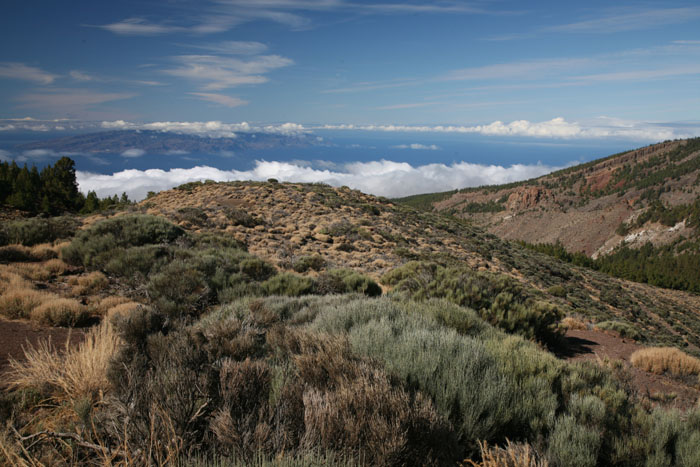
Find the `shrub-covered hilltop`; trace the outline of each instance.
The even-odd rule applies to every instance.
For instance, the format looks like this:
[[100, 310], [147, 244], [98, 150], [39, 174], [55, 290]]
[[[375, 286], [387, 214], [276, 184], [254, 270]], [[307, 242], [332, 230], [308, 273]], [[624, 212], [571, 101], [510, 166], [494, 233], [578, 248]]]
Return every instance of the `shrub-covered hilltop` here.
[[[31, 348], [0, 370], [3, 385], [0, 406], [0, 464], [29, 465], [117, 464], [122, 465], [365, 465], [694, 466], [700, 464], [700, 408], [694, 403], [680, 411], [668, 407], [674, 397], [640, 393], [632, 383], [632, 371], [661, 373], [688, 387], [700, 386], [700, 302], [696, 296], [618, 280], [500, 240], [463, 221], [420, 211], [344, 188], [302, 184], [237, 182], [189, 184], [154, 196], [124, 211], [83, 217], [35, 218], [4, 223], [0, 259], [0, 314], [51, 326], [82, 326], [84, 341], [59, 352], [47, 342]], [[568, 361], [554, 355], [567, 350], [563, 323], [612, 329], [652, 346], [635, 356], [635, 370], [615, 360]]]

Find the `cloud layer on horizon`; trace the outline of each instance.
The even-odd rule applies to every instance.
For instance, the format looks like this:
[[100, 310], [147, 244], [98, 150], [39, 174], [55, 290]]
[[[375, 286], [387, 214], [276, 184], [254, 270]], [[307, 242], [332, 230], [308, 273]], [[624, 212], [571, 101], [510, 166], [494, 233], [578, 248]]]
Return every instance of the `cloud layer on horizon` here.
[[272, 178], [282, 181], [315, 183], [320, 182], [335, 186], [346, 186], [379, 196], [397, 197], [476, 186], [507, 183], [531, 178], [546, 174], [559, 168], [539, 164], [533, 165], [515, 164], [509, 167], [461, 162], [450, 164], [428, 164], [415, 167], [407, 163], [382, 160], [368, 162], [358, 162], [346, 164], [334, 170], [313, 168], [307, 165], [285, 162], [256, 161], [254, 168], [246, 171], [232, 170], [228, 171], [206, 166], [199, 166], [188, 169], [170, 169], [126, 170], [109, 175], [78, 171], [76, 175], [81, 192], [96, 191], [100, 197], [126, 192], [131, 199], [142, 200], [149, 191], [162, 191], [188, 182], [208, 180], [225, 181], [248, 180], [262, 181]]

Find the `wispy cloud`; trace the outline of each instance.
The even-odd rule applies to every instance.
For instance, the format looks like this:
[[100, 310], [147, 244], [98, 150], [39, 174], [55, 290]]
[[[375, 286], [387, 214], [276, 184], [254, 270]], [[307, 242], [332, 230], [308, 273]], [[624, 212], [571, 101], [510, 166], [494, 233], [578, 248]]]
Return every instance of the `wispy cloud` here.
[[268, 55], [256, 56], [245, 60], [233, 57], [227, 57], [211, 55], [184, 55], [173, 58], [181, 65], [161, 71], [164, 73], [202, 83], [202, 91], [218, 91], [247, 84], [260, 84], [269, 81], [264, 75], [273, 70], [293, 64], [293, 60], [276, 55]]
[[685, 23], [700, 18], [700, 7], [687, 7], [683, 8], [664, 8], [611, 14], [597, 18], [544, 28], [543, 31], [548, 32], [589, 33], [606, 34], [662, 27], [667, 25]]
[[326, 13], [341, 12], [358, 16], [375, 15], [438, 14], [502, 14], [508, 12], [498, 11], [490, 11], [476, 5], [459, 1], [441, 1], [406, 3], [366, 3], [335, 0], [303, 1], [304, 0], [275, 1], [263, 0], [259, 1], [245, 0], [213, 0], [202, 3], [200, 14], [187, 18], [182, 15], [177, 16], [177, 8], [174, 8], [172, 21], [153, 22], [143, 17], [131, 17], [108, 24], [87, 26], [100, 28], [119, 35], [142, 36], [152, 36], [181, 33], [198, 34], [212, 34], [227, 31], [242, 23], [258, 20], [276, 22], [297, 30], [302, 30], [311, 26], [312, 22], [306, 15], [310, 13]]
[[183, 45], [186, 47], [204, 50], [218, 54], [229, 55], [259, 55], [267, 50], [267, 45], [256, 41], [223, 41], [218, 43], [205, 44]]
[[427, 145], [416, 143], [410, 144], [404, 144], [392, 146], [393, 148], [400, 149], [423, 150], [438, 150], [441, 148], [435, 144]]
[[16, 62], [0, 62], [0, 78], [7, 78], [33, 82], [39, 84], [45, 85], [52, 84], [59, 76], [47, 72], [39, 68]]
[[69, 110], [119, 100], [127, 99], [137, 96], [133, 93], [110, 93], [96, 92], [88, 90], [70, 89], [53, 89], [46, 92], [38, 92], [25, 94], [16, 98], [21, 107], [43, 109], [49, 108], [58, 110], [62, 109]]
[[451, 164], [431, 164], [416, 166], [407, 163], [379, 160], [379, 161], [351, 163], [330, 169], [317, 169], [302, 163], [256, 161], [254, 169], [246, 171], [227, 171], [205, 166], [183, 169], [162, 170], [158, 169], [142, 170], [128, 170], [107, 175], [79, 171], [76, 175], [80, 190], [84, 192], [95, 190], [100, 197], [124, 191], [133, 199], [143, 199], [149, 191], [161, 191], [187, 182], [209, 179], [217, 181], [250, 180], [264, 180], [275, 178], [282, 181], [301, 182], [321, 182], [336, 186], [348, 186], [375, 195], [393, 197], [474, 186], [505, 183], [526, 179], [542, 175], [558, 168], [539, 164], [533, 165], [516, 164], [508, 167], [493, 165], [472, 164], [463, 162]]
[[131, 158], [137, 158], [142, 156], [146, 154], [146, 152], [142, 149], [137, 148], [134, 148], [123, 151], [121, 154], [122, 157]]
[[84, 82], [89, 81], [93, 81], [94, 77], [88, 74], [81, 71], [76, 70], [72, 70], [69, 74], [74, 80]]
[[134, 17], [108, 24], [96, 26], [102, 29], [121, 35], [144, 36], [151, 36], [167, 34], [179, 32], [183, 32], [186, 28], [180, 26], [152, 23], [143, 18]]
[[236, 107], [242, 106], [248, 104], [248, 101], [235, 97], [225, 95], [221, 94], [212, 93], [194, 92], [189, 93], [189, 94], [200, 97], [201, 99], [231, 108]]

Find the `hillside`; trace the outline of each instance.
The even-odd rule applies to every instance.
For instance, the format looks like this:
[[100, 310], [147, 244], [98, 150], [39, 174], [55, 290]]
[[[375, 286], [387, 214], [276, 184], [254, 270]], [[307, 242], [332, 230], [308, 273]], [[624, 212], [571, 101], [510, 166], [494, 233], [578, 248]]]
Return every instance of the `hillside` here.
[[[431, 195], [431, 204], [436, 211], [450, 213], [462, 218], [467, 218], [501, 238], [524, 241], [530, 243], [561, 243], [569, 252], [582, 252], [594, 258], [609, 253], [623, 242], [636, 248], [647, 242], [660, 246], [695, 238], [696, 201], [700, 192], [700, 138], [662, 143], [623, 153], [569, 168], [525, 182], [463, 190], [453, 193]], [[422, 197], [408, 201], [421, 202]]]
[[228, 151], [239, 151], [249, 149], [266, 149], [286, 146], [303, 147], [312, 144], [314, 140], [303, 134], [291, 135], [257, 132], [247, 133], [243, 132], [227, 137], [214, 137], [149, 130], [117, 130], [98, 132], [18, 145], [16, 149], [22, 151], [36, 150], [43, 149], [66, 153], [88, 153], [92, 154], [109, 153], [121, 153], [130, 149], [136, 149], [155, 154], [166, 154], [170, 151], [205, 154], [211, 154]]
[[[655, 458], [658, 465], [693, 465], [699, 457], [700, 296], [607, 277], [503, 240], [462, 219], [423, 211], [343, 187], [273, 182], [191, 183], [154, 195], [136, 205], [85, 217], [33, 218], [4, 223], [0, 234], [0, 325], [0, 342], [10, 343], [9, 364], [1, 367], [0, 416], [10, 422], [0, 428], [0, 464], [192, 465], [455, 465], [467, 459], [485, 467], [518, 458], [519, 465], [636, 465]], [[28, 321], [44, 335], [63, 336], [49, 326], [85, 329], [61, 353], [45, 342], [18, 354], [18, 337], [4, 337], [27, 328]]]
[[163, 192], [140, 203], [147, 213], [165, 217], [188, 229], [200, 232], [224, 232], [247, 246], [248, 251], [284, 269], [292, 270], [297, 263], [311, 257], [322, 256], [325, 265], [322, 269], [349, 268], [361, 271], [380, 281], [385, 274], [410, 261], [416, 261], [468, 268], [472, 270], [504, 275], [514, 278], [536, 294], [564, 308], [567, 314], [579, 315], [593, 321], [619, 320], [629, 324], [643, 341], [688, 346], [693, 353], [700, 351], [700, 297], [694, 294], [674, 293], [627, 281], [612, 279], [608, 276], [588, 269], [575, 267], [488, 234], [467, 221], [424, 212], [350, 189], [337, 189], [321, 184], [231, 182], [206, 184], [196, 183]]

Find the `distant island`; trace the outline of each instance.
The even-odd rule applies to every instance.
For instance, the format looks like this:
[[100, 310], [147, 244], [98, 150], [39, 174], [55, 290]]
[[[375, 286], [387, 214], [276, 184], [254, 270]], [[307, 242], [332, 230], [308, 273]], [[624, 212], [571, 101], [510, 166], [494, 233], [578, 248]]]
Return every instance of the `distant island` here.
[[91, 153], [119, 153], [132, 149], [139, 149], [149, 153], [165, 153], [171, 151], [182, 151], [190, 153], [214, 153], [228, 151], [239, 151], [249, 149], [269, 149], [277, 147], [304, 147], [314, 144], [316, 140], [308, 135], [302, 134], [291, 135], [259, 132], [249, 133], [237, 133], [235, 137], [213, 137], [148, 130], [114, 130], [73, 136], [19, 145], [15, 148], [22, 151], [45, 149], [58, 152]]

